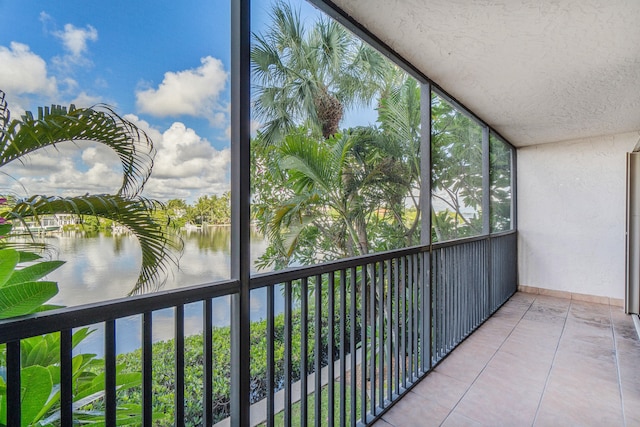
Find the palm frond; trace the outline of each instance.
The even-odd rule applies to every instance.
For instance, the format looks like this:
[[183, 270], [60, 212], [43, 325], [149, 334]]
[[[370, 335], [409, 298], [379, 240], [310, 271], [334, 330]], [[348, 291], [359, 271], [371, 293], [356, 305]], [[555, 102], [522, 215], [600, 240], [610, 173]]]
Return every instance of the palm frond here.
[[76, 108], [73, 104], [68, 108], [57, 105], [38, 109], [37, 118], [29, 111], [20, 119], [13, 119], [6, 125], [0, 138], [0, 167], [43, 147], [52, 146], [67, 141], [76, 142], [89, 141], [101, 143], [113, 149], [120, 159], [123, 169], [123, 182], [118, 194], [125, 196], [136, 196], [141, 192], [151, 172], [155, 151], [151, 140], [146, 133], [131, 122], [121, 117], [109, 106], [101, 104], [90, 108]]
[[5, 93], [0, 89], [0, 146], [4, 145], [2, 143], [6, 137], [6, 129], [8, 124], [10, 120], [10, 114], [7, 103], [5, 99]]
[[130, 294], [135, 294], [158, 287], [165, 281], [170, 271], [170, 264], [178, 265], [178, 255], [182, 249], [182, 241], [166, 225], [161, 223], [157, 219], [158, 203], [141, 197], [127, 198], [117, 195], [95, 195], [75, 197], [46, 197], [37, 195], [20, 201], [13, 206], [7, 215], [8, 219], [22, 221], [26, 218], [48, 214], [52, 215], [65, 213], [80, 216], [92, 216], [112, 220], [130, 230], [140, 243], [142, 254], [142, 263], [138, 279]]
[[340, 165], [331, 162], [331, 153], [329, 149], [316, 140], [297, 134], [293, 134], [287, 136], [283, 145], [280, 149], [281, 155], [280, 167], [289, 172], [291, 184], [296, 192], [300, 192], [305, 188], [310, 188], [317, 187], [321, 188], [326, 192], [330, 192], [335, 188], [335, 184], [338, 177], [336, 170]]

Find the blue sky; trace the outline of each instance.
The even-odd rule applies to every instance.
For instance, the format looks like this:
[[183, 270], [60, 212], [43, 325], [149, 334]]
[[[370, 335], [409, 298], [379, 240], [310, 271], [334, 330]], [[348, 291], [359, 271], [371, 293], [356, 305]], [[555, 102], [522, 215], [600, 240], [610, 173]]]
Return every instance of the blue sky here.
[[[152, 177], [145, 188], [144, 195], [162, 200], [181, 198], [191, 201], [204, 194], [219, 194], [229, 189], [230, 0], [152, 1], [148, 0], [95, 2], [72, 0], [0, 0], [0, 15], [4, 24], [0, 27], [0, 89], [4, 90], [13, 117], [17, 117], [25, 110], [34, 110], [40, 105], [75, 103], [78, 107], [106, 103], [147, 132], [154, 141], [157, 151]], [[12, 164], [2, 169], [13, 178], [0, 177], [0, 187], [9, 188], [16, 194], [55, 194], [114, 193], [119, 187], [121, 179], [118, 159], [104, 147], [89, 145], [61, 145], [58, 149], [31, 155], [25, 164]], [[256, 1], [252, 5], [252, 26], [258, 33], [266, 24], [270, 1]], [[301, 0], [295, 4], [308, 22], [320, 13]], [[254, 132], [260, 123], [252, 123]]]

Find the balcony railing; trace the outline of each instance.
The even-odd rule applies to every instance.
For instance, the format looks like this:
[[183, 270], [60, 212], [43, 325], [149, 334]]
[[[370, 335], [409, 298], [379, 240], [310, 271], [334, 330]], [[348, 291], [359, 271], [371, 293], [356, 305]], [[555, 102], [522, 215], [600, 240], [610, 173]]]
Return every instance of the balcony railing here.
[[[239, 408], [251, 412], [251, 424], [282, 425], [369, 425], [507, 300], [516, 291], [516, 232], [500, 234], [393, 251], [253, 276], [250, 283], [252, 299], [266, 303], [266, 336], [242, 336], [238, 339], [250, 341], [252, 360], [240, 360], [232, 354], [230, 363], [251, 371], [251, 408]], [[230, 416], [231, 401], [214, 395], [214, 382], [233, 381], [215, 370], [213, 334], [214, 303], [230, 306], [229, 297], [240, 292], [239, 281], [228, 281], [49, 312], [0, 322], [0, 344], [6, 344], [6, 379], [7, 425], [21, 425], [21, 405], [28, 404], [21, 398], [21, 339], [51, 333], [60, 333], [59, 385], [61, 400], [60, 425], [72, 425], [74, 420], [73, 333], [75, 328], [98, 324], [104, 328], [104, 413], [106, 425], [116, 425], [118, 405], [116, 332], [118, 324], [132, 315], [141, 318], [142, 425], [154, 425], [153, 362], [154, 318], [161, 310], [172, 309], [174, 321], [174, 425], [184, 425], [186, 380], [185, 375], [185, 307], [197, 307], [202, 319], [202, 353], [201, 408], [202, 425], [212, 425]]]

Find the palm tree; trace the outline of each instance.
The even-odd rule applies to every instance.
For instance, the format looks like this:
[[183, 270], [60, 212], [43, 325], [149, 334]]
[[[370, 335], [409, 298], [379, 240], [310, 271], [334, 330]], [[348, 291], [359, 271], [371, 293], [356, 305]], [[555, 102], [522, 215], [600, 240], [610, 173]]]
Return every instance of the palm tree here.
[[252, 70], [255, 81], [255, 111], [258, 119], [264, 121], [261, 129], [263, 141], [268, 145], [282, 140], [287, 133], [297, 127], [303, 125], [326, 139], [337, 133], [346, 108], [359, 104], [368, 105], [380, 88], [379, 84], [390, 64], [378, 53], [357, 39], [342, 26], [331, 19], [320, 18], [309, 31], [302, 24], [299, 11], [294, 11], [288, 3], [276, 2], [271, 13], [273, 23], [264, 34], [254, 35], [255, 43], [251, 52]]
[[[142, 264], [139, 277], [131, 293], [137, 293], [154, 286], [159, 286], [168, 272], [168, 262], [177, 263], [177, 253], [181, 247], [181, 242], [160, 220], [162, 211], [158, 202], [144, 198], [140, 194], [151, 172], [155, 152], [151, 139], [131, 122], [121, 117], [105, 104], [87, 108], [77, 108], [72, 105], [68, 108], [56, 105], [38, 109], [37, 118], [29, 111], [19, 119], [11, 119], [4, 92], [0, 90], [0, 168], [14, 161], [21, 161], [26, 155], [44, 147], [53, 147], [65, 141], [78, 142], [90, 141], [105, 144], [117, 153], [123, 167], [123, 182], [116, 194], [86, 195], [71, 197], [50, 197], [43, 195], [35, 195], [22, 199], [9, 198], [7, 209], [0, 216], [24, 224], [29, 217], [38, 220], [40, 215], [74, 214], [80, 216], [92, 216], [113, 220], [129, 229], [139, 240], [142, 252]], [[5, 239], [0, 242], [0, 246], [12, 245], [11, 240]]]
[[[383, 150], [378, 149], [379, 156], [384, 156], [386, 161], [380, 162], [380, 167], [386, 168], [388, 173], [384, 174], [385, 181], [380, 184], [388, 199], [387, 204], [394, 218], [394, 224], [401, 230], [403, 245], [415, 245], [414, 239], [419, 229], [421, 210], [424, 202], [420, 200], [421, 174], [421, 112], [420, 108], [421, 88], [417, 81], [399, 69], [395, 68], [390, 70], [387, 80], [387, 84], [382, 92], [378, 105], [378, 121], [382, 129], [384, 145]], [[410, 224], [404, 224], [403, 215], [407, 208], [407, 198], [415, 210], [416, 214]]]
[[259, 204], [257, 217], [262, 218], [263, 230], [271, 242], [277, 244], [284, 257], [290, 258], [298, 248], [300, 238], [311, 229], [320, 234], [314, 241], [316, 254], [326, 259], [367, 254], [371, 249], [369, 231], [374, 223], [380, 220], [380, 211], [389, 197], [385, 190], [390, 184], [389, 169], [381, 166], [389, 160], [385, 154], [376, 157], [370, 154], [376, 149], [383, 149], [382, 134], [375, 128], [365, 127], [351, 129], [325, 140], [318, 140], [310, 137], [302, 130], [290, 133], [278, 148], [270, 151], [274, 164], [270, 169], [270, 181], [278, 181], [274, 174], [283, 173], [281, 184], [289, 190], [279, 199]]

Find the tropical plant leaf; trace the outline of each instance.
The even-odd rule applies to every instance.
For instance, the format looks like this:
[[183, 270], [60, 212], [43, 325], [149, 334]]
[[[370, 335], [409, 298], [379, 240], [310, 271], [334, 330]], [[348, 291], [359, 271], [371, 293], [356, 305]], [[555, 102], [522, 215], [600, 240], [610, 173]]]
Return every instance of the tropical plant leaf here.
[[34, 310], [30, 313], [28, 314], [32, 314], [47, 311], [56, 309], [65, 308], [66, 307], [62, 305], [48, 304], [43, 304], [43, 305]]
[[2, 319], [19, 316], [31, 313], [51, 298], [56, 295], [58, 291], [58, 287], [56, 282], [39, 281], [37, 282], [28, 282], [17, 285], [7, 286], [0, 288], [0, 319]]
[[38, 421], [36, 418], [49, 399], [53, 388], [51, 377], [47, 368], [40, 366], [30, 366], [21, 370], [21, 382], [29, 386], [22, 388], [21, 398], [22, 426], [26, 427], [32, 425], [34, 421]]
[[7, 286], [27, 282], [37, 281], [38, 280], [55, 270], [65, 263], [64, 261], [44, 261], [23, 268], [15, 271], [13, 274], [5, 284]]
[[7, 235], [11, 232], [12, 226], [11, 224], [6, 223], [4, 224], [0, 224], [0, 237], [3, 237]]
[[4, 286], [9, 280], [13, 274], [16, 267], [19, 261], [20, 256], [16, 250], [10, 249], [2, 249], [0, 252], [0, 288]]
[[2, 376], [0, 376], [0, 426], [5, 427], [7, 423], [7, 410], [6, 389], [6, 385]]
[[23, 357], [21, 361], [21, 366], [26, 367], [35, 365], [46, 366], [51, 355], [51, 352], [48, 345], [47, 340], [41, 340], [26, 353], [26, 357]]
[[35, 253], [31, 252], [19, 251], [20, 258], [19, 263], [23, 263], [30, 262], [38, 260], [42, 258], [41, 256]]
[[[74, 395], [74, 404], [79, 408], [104, 396], [105, 380], [105, 373], [101, 372], [100, 374], [96, 375], [86, 387]], [[117, 389], [126, 389], [139, 386], [142, 381], [142, 375], [138, 372], [125, 374], [117, 372], [116, 379], [116, 385]]]

